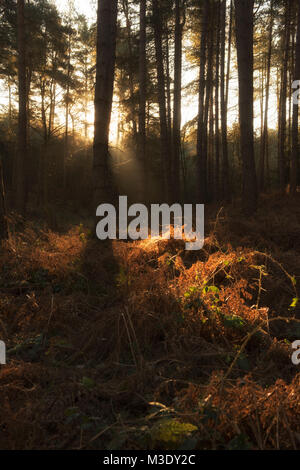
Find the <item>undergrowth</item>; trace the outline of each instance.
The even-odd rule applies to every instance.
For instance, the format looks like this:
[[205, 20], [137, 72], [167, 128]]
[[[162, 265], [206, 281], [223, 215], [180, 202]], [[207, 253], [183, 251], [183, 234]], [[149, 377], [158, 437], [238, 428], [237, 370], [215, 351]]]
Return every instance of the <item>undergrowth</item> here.
[[88, 231], [81, 225], [61, 234], [41, 229], [36, 223], [27, 221], [20, 232], [13, 233], [0, 251], [0, 338], [7, 343], [8, 364], [0, 367], [0, 449], [296, 449], [300, 447], [300, 377], [299, 370], [291, 361], [291, 342], [300, 339], [298, 288], [300, 276], [300, 218], [299, 199], [267, 197], [255, 219], [243, 219], [230, 207], [230, 217], [224, 209], [208, 221], [204, 249], [198, 252], [186, 252], [181, 241], [156, 239], [129, 243], [120, 242], [106, 243], [92, 240]]

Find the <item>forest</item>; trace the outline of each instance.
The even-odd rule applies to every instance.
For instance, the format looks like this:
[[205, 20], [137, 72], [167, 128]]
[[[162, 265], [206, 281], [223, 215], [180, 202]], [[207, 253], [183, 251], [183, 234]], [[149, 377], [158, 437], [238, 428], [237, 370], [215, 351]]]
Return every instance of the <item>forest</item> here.
[[[192, 451], [215, 450], [300, 450], [300, 316], [298, 286], [300, 281], [300, 175], [299, 122], [300, 77], [300, 0], [0, 0], [0, 450]], [[119, 202], [125, 195], [131, 208], [124, 227], [127, 232], [135, 208], [159, 209], [161, 218], [158, 233], [138, 226], [136, 238], [123, 237], [120, 225], [101, 238], [96, 227], [109, 204], [121, 218]], [[183, 238], [175, 236], [177, 207], [204, 207], [204, 247], [188, 250], [187, 225], [198, 228], [195, 213], [182, 228]], [[170, 209], [169, 232], [165, 232], [163, 209]]]

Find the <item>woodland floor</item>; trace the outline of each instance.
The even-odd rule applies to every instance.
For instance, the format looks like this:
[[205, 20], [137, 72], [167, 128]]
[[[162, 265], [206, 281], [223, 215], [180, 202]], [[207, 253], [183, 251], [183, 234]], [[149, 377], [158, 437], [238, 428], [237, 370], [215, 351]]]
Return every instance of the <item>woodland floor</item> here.
[[64, 233], [54, 233], [34, 221], [23, 223], [14, 219], [18, 226], [0, 251], [0, 338], [7, 343], [8, 364], [0, 367], [0, 449], [300, 449], [300, 369], [291, 362], [291, 343], [300, 338], [299, 310], [297, 289], [300, 279], [300, 196], [296, 198], [269, 196], [263, 198], [259, 212], [253, 219], [242, 219], [237, 208], [232, 206], [212, 216], [207, 223], [205, 248], [198, 252], [186, 252], [181, 241], [151, 240], [132, 243], [117, 242], [105, 244], [90, 239], [87, 229], [80, 224]]

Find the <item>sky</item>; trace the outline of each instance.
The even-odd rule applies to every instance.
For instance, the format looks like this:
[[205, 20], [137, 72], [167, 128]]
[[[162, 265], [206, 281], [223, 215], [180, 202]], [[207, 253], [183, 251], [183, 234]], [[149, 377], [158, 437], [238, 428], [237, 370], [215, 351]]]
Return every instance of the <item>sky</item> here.
[[[90, 21], [92, 21], [96, 19], [96, 0], [71, 0], [72, 1], [73, 1], [75, 7], [78, 12], [85, 15]], [[61, 11], [66, 11], [68, 7], [70, 0], [56, 0], [54, 2]]]

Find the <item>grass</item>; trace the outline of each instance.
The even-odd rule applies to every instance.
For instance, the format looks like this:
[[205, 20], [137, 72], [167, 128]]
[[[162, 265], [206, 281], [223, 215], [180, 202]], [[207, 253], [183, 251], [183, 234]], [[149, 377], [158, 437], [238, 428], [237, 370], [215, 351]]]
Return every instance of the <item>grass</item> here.
[[86, 229], [78, 225], [66, 233], [56, 233], [42, 228], [34, 221], [28, 222], [2, 246], [0, 254], [0, 338], [7, 343], [8, 364], [0, 367], [0, 449], [295, 449], [300, 447], [299, 403], [300, 381], [299, 369], [291, 363], [291, 343], [300, 338], [299, 311], [297, 286], [300, 278], [300, 217], [299, 198], [264, 197], [259, 213], [252, 219], [242, 219], [234, 207], [221, 210], [207, 222], [205, 247], [201, 252], [186, 252], [181, 241], [159, 239], [129, 243], [120, 242], [104, 243], [91, 240]]

